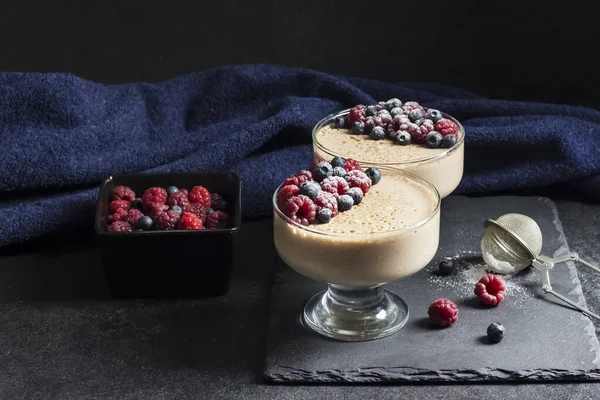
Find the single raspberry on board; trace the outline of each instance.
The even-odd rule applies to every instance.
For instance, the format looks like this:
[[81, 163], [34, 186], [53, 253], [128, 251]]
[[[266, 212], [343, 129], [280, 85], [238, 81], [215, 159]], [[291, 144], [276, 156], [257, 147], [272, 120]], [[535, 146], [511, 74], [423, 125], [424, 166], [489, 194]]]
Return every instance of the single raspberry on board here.
[[124, 209], [126, 211], [130, 209], [131, 205], [132, 204], [128, 201], [124, 200], [114, 200], [109, 203], [109, 209], [111, 213], [115, 213], [116, 211], [120, 209]]
[[505, 282], [500, 276], [492, 274], [485, 274], [475, 286], [474, 292], [481, 302], [487, 305], [496, 306], [502, 302], [506, 295], [505, 286]]
[[136, 197], [135, 192], [130, 188], [126, 186], [116, 186], [113, 190], [111, 194], [111, 199], [114, 200], [120, 200], [133, 201]]
[[204, 229], [203, 222], [197, 215], [189, 212], [184, 212], [179, 220], [177, 225], [178, 229], [187, 230], [199, 230]]
[[346, 161], [346, 163], [344, 169], [349, 172], [349, 171], [356, 170], [361, 170], [361, 166], [360, 166], [359, 162], [351, 158], [347, 158]]
[[132, 231], [132, 228], [130, 224], [124, 221], [115, 221], [108, 226], [107, 230], [111, 232], [128, 232]]
[[445, 298], [442, 298], [437, 300], [430, 305], [428, 309], [428, 314], [430, 318], [437, 326], [442, 327], [450, 326], [456, 322], [458, 318], [458, 309], [455, 303], [450, 300]]
[[132, 226], [134, 226], [138, 219], [145, 215], [139, 210], [135, 209], [131, 209], [128, 211], [128, 215], [126, 221]]
[[209, 191], [204, 187], [200, 185], [193, 187], [188, 196], [190, 203], [197, 203], [202, 204], [205, 208], [209, 208], [211, 205], [211, 195]]
[[143, 205], [147, 207], [151, 204], [159, 203], [161, 204], [165, 204], [167, 197], [167, 193], [165, 189], [160, 187], [154, 187], [147, 189], [144, 193], [142, 197], [142, 201]]
[[284, 181], [284, 185], [294, 185], [300, 187], [301, 184], [307, 181], [313, 180], [312, 179], [312, 172], [308, 170], [303, 170], [298, 173], [290, 176]]
[[311, 199], [303, 195], [299, 195], [289, 198], [286, 202], [282, 210], [285, 215], [297, 223], [304, 225], [308, 225], [316, 219], [316, 205]]
[[336, 198], [341, 195], [343, 195], [347, 193], [350, 187], [348, 182], [344, 178], [337, 176], [332, 176], [324, 179], [320, 184], [322, 190], [330, 193]]
[[372, 181], [367, 174], [360, 170], [354, 170], [347, 173], [345, 178], [351, 187], [357, 187], [361, 189], [364, 195], [368, 192], [372, 185]]
[[318, 194], [313, 201], [317, 207], [317, 213], [321, 208], [326, 208], [330, 210], [333, 218], [338, 214], [338, 207], [336, 197], [332, 194], [328, 192], [322, 190]]
[[210, 229], [217, 228], [219, 227], [219, 223], [222, 222], [227, 222], [229, 218], [229, 216], [226, 212], [217, 210], [207, 216], [206, 219], [205, 227]]
[[441, 136], [446, 136], [452, 134], [456, 135], [458, 138], [458, 126], [452, 121], [448, 119], [442, 119], [435, 123], [435, 130], [440, 133], [443, 135]]
[[179, 206], [183, 209], [185, 209], [190, 203], [188, 196], [189, 194], [187, 190], [186, 189], [182, 189], [178, 191], [169, 196], [167, 200], [167, 204], [170, 206], [175, 206], [175, 205]]

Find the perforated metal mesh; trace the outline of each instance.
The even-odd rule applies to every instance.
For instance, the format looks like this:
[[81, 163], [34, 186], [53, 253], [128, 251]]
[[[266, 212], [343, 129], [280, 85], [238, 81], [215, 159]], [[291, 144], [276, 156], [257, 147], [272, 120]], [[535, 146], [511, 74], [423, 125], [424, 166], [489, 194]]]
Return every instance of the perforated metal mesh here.
[[[512, 273], [523, 269], [531, 265], [532, 259], [540, 254], [542, 246], [542, 234], [540, 228], [534, 220], [524, 215], [511, 213], [503, 215], [494, 221], [497, 224], [487, 224], [481, 244], [483, 259], [490, 268], [496, 272], [503, 273]], [[519, 238], [531, 250], [532, 254], [517, 240], [513, 236], [513, 235]]]

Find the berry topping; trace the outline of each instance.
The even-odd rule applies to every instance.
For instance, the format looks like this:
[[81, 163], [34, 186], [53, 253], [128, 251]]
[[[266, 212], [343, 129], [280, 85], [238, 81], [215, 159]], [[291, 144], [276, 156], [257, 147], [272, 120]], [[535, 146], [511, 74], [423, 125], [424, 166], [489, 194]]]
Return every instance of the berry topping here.
[[135, 192], [130, 188], [126, 186], [116, 186], [113, 190], [111, 194], [111, 199], [114, 200], [118, 200], [133, 201], [136, 197]]
[[350, 187], [348, 182], [344, 178], [336, 176], [332, 176], [327, 178], [322, 181], [320, 186], [322, 190], [330, 193], [336, 197], [340, 195], [346, 194]]
[[391, 110], [398, 107], [402, 107], [402, 103], [399, 99], [395, 98], [392, 98], [385, 102], [385, 109], [390, 110]]
[[390, 110], [390, 115], [395, 118], [396, 116], [405, 115], [402, 113], [404, 113], [403, 109], [400, 107], [396, 107]]
[[405, 115], [397, 115], [395, 116], [394, 116], [392, 121], [392, 125], [397, 131], [403, 124], [407, 124], [411, 122], [409, 118]]
[[[300, 194], [304, 195], [310, 198], [311, 200], [315, 198], [321, 190], [321, 185], [318, 183], [314, 181], [307, 181], [309, 182], [304, 182], [300, 187]], [[325, 180], [330, 179], [329, 177]]]
[[444, 260], [439, 263], [438, 267], [438, 271], [439, 275], [443, 276], [447, 276], [452, 274], [454, 270], [454, 266], [452, 261], [450, 260]]
[[167, 200], [167, 204], [171, 206], [179, 206], [182, 208], [186, 208], [190, 203], [188, 196], [189, 195], [187, 190], [183, 189], [179, 191], [178, 191], [171, 195], [169, 197]]
[[315, 168], [314, 167], [313, 177], [315, 181], [320, 182], [325, 179], [333, 175], [333, 168], [331, 164], [325, 161], [322, 161], [317, 164]]
[[359, 162], [353, 159], [349, 158], [347, 159], [346, 160], [346, 164], [344, 168], [347, 172], [349, 172], [353, 170], [361, 170], [361, 167]]
[[365, 123], [362, 121], [355, 121], [353, 124], [352, 129], [352, 133], [357, 134], [364, 134], [365, 132]]
[[426, 135], [426, 143], [428, 147], [432, 148], [436, 148], [441, 146], [443, 140], [443, 136], [439, 133], [435, 131], [432, 131]]
[[481, 302], [487, 305], [496, 306], [502, 302], [506, 296], [505, 287], [505, 282], [500, 276], [491, 274], [485, 274], [475, 286], [474, 292]]
[[377, 126], [373, 128], [370, 134], [370, 137], [375, 140], [381, 140], [385, 138], [386, 134], [385, 130], [381, 126]]
[[416, 123], [419, 127], [422, 135], [426, 135], [432, 131], [434, 131], [434, 124], [431, 120], [427, 119], [421, 119], [416, 122]]
[[434, 123], [435, 123], [442, 119], [443, 118], [441, 112], [437, 110], [433, 109], [429, 109], [424, 117], [430, 120]]
[[168, 206], [166, 204], [158, 203], [152, 203], [145, 207], [146, 215], [147, 215], [154, 219], [161, 214], [167, 210], [168, 210]]
[[365, 170], [365, 173], [371, 180], [372, 185], [375, 185], [380, 182], [381, 178], [381, 173], [379, 169], [375, 167], [370, 167]]
[[416, 122], [416, 121], [424, 118], [424, 113], [422, 108], [416, 108], [409, 111], [408, 115], [411, 121]]
[[127, 222], [132, 226], [134, 226], [139, 219], [145, 215], [139, 210], [137, 209], [131, 209], [128, 211], [128, 215], [126, 221]]
[[136, 230], [137, 229], [145, 230], [149, 230], [152, 228], [153, 222], [152, 218], [148, 216], [141, 216], [137, 221], [135, 225]]
[[282, 210], [285, 203], [288, 199], [299, 194], [300, 190], [298, 186], [289, 184], [282, 187], [282, 188], [277, 195], [277, 204], [279, 209]]
[[177, 223], [177, 229], [184, 230], [200, 230], [204, 228], [202, 219], [195, 214], [188, 212], [184, 212], [182, 216], [179, 219]]
[[332, 217], [332, 212], [330, 209], [326, 208], [322, 208], [318, 210], [317, 214], [317, 218], [318, 222], [323, 223], [327, 223], [331, 221]]
[[487, 335], [489, 339], [492, 343], [498, 343], [503, 339], [505, 331], [505, 328], [499, 323], [493, 323], [488, 326], [487, 331]]
[[396, 138], [396, 142], [401, 145], [407, 145], [411, 144], [412, 138], [410, 134], [406, 131], [398, 131], [397, 134]]
[[181, 207], [176, 205], [170, 207], [170, 210], [175, 212], [176, 213], [180, 216], [182, 215], [183, 211]]
[[457, 136], [453, 134], [450, 134], [443, 137], [442, 146], [442, 147], [446, 148], [450, 148], [454, 146], [457, 142]]
[[333, 158], [331, 162], [332, 167], [339, 167], [344, 168], [346, 163], [346, 159], [342, 157], [338, 156], [337, 156]]
[[215, 211], [206, 217], [206, 222], [205, 227], [209, 229], [219, 228], [221, 224], [222, 227], [226, 227], [226, 222], [229, 218], [229, 216], [226, 212], [222, 211]]
[[343, 129], [346, 127], [345, 118], [343, 117], [337, 117], [336, 119], [335, 117], [334, 124], [335, 128], [339, 129]]
[[453, 134], [457, 136], [458, 136], [458, 126], [452, 121], [448, 119], [442, 119], [435, 123], [435, 130], [442, 134], [442, 136]]
[[379, 126], [376, 122], [374, 117], [367, 117], [367, 118], [364, 123], [365, 124], [364, 133], [366, 134], [370, 134], [372, 131], [374, 127]]
[[361, 189], [356, 187], [355, 187], [348, 189], [347, 195], [349, 195], [353, 200], [353, 205], [357, 205], [361, 203], [363, 199], [363, 193]]
[[197, 203], [202, 204], [206, 208], [211, 206], [211, 196], [209, 191], [204, 187], [200, 185], [193, 187], [188, 196], [191, 203]]
[[179, 191], [179, 189], [175, 186], [170, 186], [168, 187], [167, 187], [166, 191], [169, 197], [170, 196], [171, 196]]
[[154, 219], [154, 223], [153, 228], [156, 230], [174, 230], [180, 218], [179, 214], [172, 210], [167, 210], [159, 215]]
[[350, 210], [354, 204], [354, 200], [351, 196], [346, 194], [347, 195], [342, 195], [337, 198], [337, 205], [339, 212], [344, 212]]
[[370, 105], [366, 107], [366, 116], [372, 116], [376, 115], [377, 111], [378, 111], [377, 106], [373, 105]]
[[371, 187], [372, 183], [371, 179], [362, 171], [358, 170], [354, 170], [347, 173], [345, 180], [349, 183], [350, 187], [356, 187], [360, 188], [365, 195]]
[[333, 176], [343, 177], [346, 176], [347, 172], [344, 168], [340, 167], [334, 167], [333, 172]]
[[[393, 119], [390, 113], [386, 110], [382, 110], [379, 114], [375, 119], [376, 125], [385, 127], [393, 121]], [[379, 124], [379, 120], [381, 121]]]
[[221, 211], [226, 209], [228, 204], [227, 203], [223, 196], [217, 193], [211, 193], [211, 207], [215, 210], [219, 210]]
[[455, 303], [450, 300], [445, 298], [442, 298], [437, 300], [430, 305], [428, 309], [428, 315], [435, 325], [442, 327], [450, 326], [456, 322], [458, 318], [458, 309]]
[[349, 114], [349, 119], [351, 123], [352, 123], [363, 120], [366, 116], [366, 107], [365, 107], [361, 105], [358, 105], [350, 109]]
[[[309, 181], [313, 179], [313, 177], [311, 171], [307, 170], [303, 170], [298, 173], [299, 174], [292, 175], [285, 180], [284, 185], [294, 185], [299, 187], [303, 182]], [[313, 171], [314, 167], [310, 169]], [[315, 164], [315, 168], [316, 166], [318, 164]]]
[[109, 203], [109, 209], [111, 213], [115, 213], [117, 210], [122, 209], [126, 211], [130, 209], [131, 202], [124, 200], [114, 200]]
[[142, 197], [142, 202], [145, 207], [148, 207], [152, 204], [158, 203], [164, 205], [167, 199], [167, 194], [166, 190], [160, 187], [154, 187], [147, 189], [144, 193]]
[[406, 102], [403, 107], [404, 113], [407, 115], [409, 115], [412, 110], [419, 109], [424, 113], [425, 110], [424, 109], [418, 102]]
[[338, 210], [337, 201], [334, 195], [330, 193], [325, 191], [321, 191], [314, 200], [314, 202], [317, 208], [317, 211], [325, 208], [331, 211], [333, 218], [338, 214]]
[[188, 212], [196, 215], [201, 218], [204, 222], [209, 209], [215, 211], [211, 208], [205, 208], [202, 204], [196, 203], [192, 203], [183, 211]]
[[384, 109], [385, 109], [386, 105], [386, 102], [381, 101], [379, 102], [375, 105], [375, 106], [378, 111]]
[[118, 221], [123, 221], [127, 222], [128, 216], [128, 211], [124, 209], [117, 209], [114, 213], [110, 214], [107, 219], [109, 223], [112, 223]]
[[299, 195], [290, 198], [286, 202], [283, 209], [284, 214], [295, 222], [304, 225], [308, 225], [316, 219], [316, 205], [311, 199], [303, 195]]
[[132, 228], [130, 224], [124, 221], [115, 221], [108, 226], [107, 230], [110, 232], [131, 232]]

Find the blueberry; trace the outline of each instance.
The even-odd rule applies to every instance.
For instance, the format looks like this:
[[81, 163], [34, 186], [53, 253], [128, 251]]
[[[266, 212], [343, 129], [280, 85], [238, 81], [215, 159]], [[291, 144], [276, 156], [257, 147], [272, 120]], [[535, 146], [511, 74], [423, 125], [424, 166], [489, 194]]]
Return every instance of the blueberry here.
[[339, 211], [342, 212], [350, 210], [354, 204], [354, 200], [351, 196], [346, 194], [347, 195], [342, 195], [337, 198], [338, 208]]
[[380, 126], [375, 126], [372, 130], [370, 134], [370, 137], [375, 140], [380, 140], [385, 138], [385, 129]]
[[344, 168], [346, 163], [346, 159], [342, 157], [338, 156], [337, 156], [333, 158], [331, 162], [332, 167], [339, 167]]
[[331, 176], [332, 176], [333, 172], [333, 168], [331, 164], [325, 161], [323, 161], [318, 163], [314, 170], [313, 174], [313, 178], [318, 182], [322, 181], [322, 180]]
[[321, 223], [329, 223], [332, 217], [332, 212], [330, 209], [326, 208], [322, 208], [318, 211], [317, 216], [317, 220]]
[[364, 122], [360, 121], [355, 121], [352, 128], [352, 133], [357, 134], [363, 134], [365, 129], [365, 126]]
[[443, 139], [442, 135], [438, 132], [434, 131], [432, 131], [427, 134], [426, 138], [426, 142], [427, 146], [431, 148], [435, 148], [439, 147], [442, 143]]
[[405, 131], [398, 131], [396, 137], [396, 142], [401, 145], [410, 145], [412, 140], [412, 138], [409, 132]]
[[213, 213], [214, 213], [214, 209], [210, 208], [206, 208], [206, 214], [207, 216]]
[[173, 186], [169, 186], [166, 190], [166, 191], [169, 196], [173, 195], [173, 194], [178, 192], [180, 190], [177, 187]]
[[426, 118], [432, 120], [434, 123], [437, 122], [443, 118], [441, 112], [437, 110], [433, 109], [432, 109], [430, 110], [429, 110], [426, 116]]
[[315, 198], [319, 193], [321, 189], [320, 185], [316, 182], [312, 181], [308, 181], [301, 184], [300, 189], [300, 194], [304, 195], [310, 198], [311, 200]]
[[357, 187], [353, 187], [348, 190], [347, 195], [353, 198], [353, 205], [357, 205], [360, 204], [363, 198], [363, 193], [361, 189]]
[[369, 105], [371, 106], [367, 106], [366, 111], [366, 115], [368, 116], [372, 116], [376, 115], [377, 111], [377, 107], [374, 105]]
[[439, 274], [443, 276], [447, 276], [453, 273], [454, 269], [453, 261], [449, 260], [444, 260], [439, 263], [438, 268], [439, 270]]
[[147, 216], [142, 216], [136, 221], [135, 226], [137, 229], [146, 230], [150, 230], [152, 227], [153, 222], [151, 217]]
[[403, 109], [400, 107], [396, 107], [390, 110], [390, 112], [391, 116], [393, 117], [399, 115], [403, 115], [404, 113]]
[[137, 209], [141, 210], [142, 208], [142, 204], [141, 199], [134, 199], [131, 203], [131, 208], [133, 209]]
[[424, 118], [422, 110], [420, 108], [416, 108], [416, 109], [411, 110], [408, 115], [410, 120], [413, 122], [415, 122], [419, 120]]
[[487, 331], [487, 335], [490, 341], [494, 343], [498, 343], [499, 342], [503, 339], [505, 331], [505, 328], [499, 323], [493, 323], [488, 326]]
[[395, 98], [391, 98], [393, 99], [388, 100], [385, 104], [386, 109], [391, 110], [394, 108], [398, 107], [402, 107], [402, 103], [399, 99]]
[[344, 168], [340, 167], [334, 167], [333, 172], [333, 176], [345, 177], [347, 175], [347, 171]]
[[334, 120], [334, 124], [335, 128], [340, 129], [344, 129], [345, 127], [345, 118], [343, 117], [336, 117]]
[[170, 209], [176, 213], [181, 216], [183, 212], [183, 211], [180, 206], [174, 205], [176, 206], [172, 206]]
[[365, 174], [371, 179], [372, 185], [375, 185], [380, 182], [381, 178], [381, 173], [379, 169], [375, 167], [370, 167], [365, 170]]
[[449, 148], [453, 147], [457, 142], [457, 138], [455, 134], [450, 134], [445, 136], [444, 135], [442, 142], [442, 147]]

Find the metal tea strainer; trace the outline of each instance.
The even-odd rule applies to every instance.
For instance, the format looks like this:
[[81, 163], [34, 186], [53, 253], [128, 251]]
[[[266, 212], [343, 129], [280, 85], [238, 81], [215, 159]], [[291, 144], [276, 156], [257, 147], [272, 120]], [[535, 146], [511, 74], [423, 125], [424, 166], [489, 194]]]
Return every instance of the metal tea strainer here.
[[494, 272], [503, 273], [519, 271], [531, 265], [541, 273], [542, 288], [545, 293], [549, 293], [589, 316], [600, 320], [600, 316], [582, 307], [552, 289], [549, 273], [555, 264], [568, 261], [577, 261], [594, 270], [600, 272], [599, 268], [579, 258], [578, 254], [574, 252], [555, 258], [550, 258], [540, 254], [542, 247], [542, 233], [537, 223], [531, 218], [521, 214], [510, 213], [503, 215], [495, 220], [490, 219], [485, 221], [483, 238], [481, 242], [482, 255], [485, 262]]

